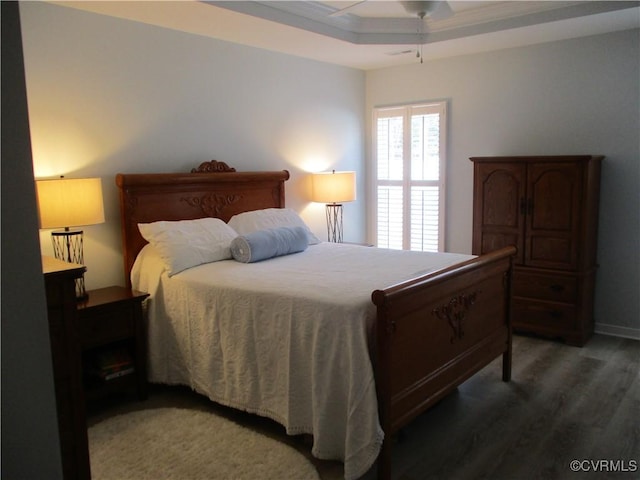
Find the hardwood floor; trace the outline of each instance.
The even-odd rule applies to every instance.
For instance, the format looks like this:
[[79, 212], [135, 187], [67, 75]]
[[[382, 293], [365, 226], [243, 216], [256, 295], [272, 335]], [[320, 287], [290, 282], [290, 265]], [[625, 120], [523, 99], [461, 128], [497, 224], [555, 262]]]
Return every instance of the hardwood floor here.
[[[512, 382], [501, 382], [501, 359], [495, 361], [462, 385], [456, 391], [404, 429], [394, 445], [394, 478], [400, 480], [453, 479], [489, 479], [493, 480], [566, 479], [584, 477], [585, 472], [571, 472], [571, 460], [601, 462], [596, 465], [586, 462], [580, 464], [596, 479], [640, 479], [640, 341], [596, 335], [582, 349], [549, 340], [515, 335], [514, 340]], [[89, 425], [105, 417], [133, 409], [173, 406], [211, 410], [293, 445], [310, 458], [309, 439], [287, 437], [280, 426], [271, 421], [216, 405], [184, 388], [155, 387], [151, 389], [150, 399], [145, 402], [122, 402], [101, 405], [90, 409]], [[336, 480], [343, 477], [341, 463], [313, 460], [322, 480]], [[373, 468], [362, 480], [374, 480], [376, 476]], [[599, 473], [592, 473], [595, 465]]]
[[[597, 335], [582, 349], [550, 341], [516, 336], [514, 340], [514, 356], [512, 382], [500, 382], [500, 363], [496, 361], [460, 387], [456, 393], [446, 399], [407, 428], [405, 440], [400, 443], [394, 465], [399, 479], [408, 480], [433, 478], [478, 479], [571, 479], [571, 459], [640, 461], [640, 389], [639, 376], [640, 342]], [[598, 478], [608, 477], [599, 473]]]

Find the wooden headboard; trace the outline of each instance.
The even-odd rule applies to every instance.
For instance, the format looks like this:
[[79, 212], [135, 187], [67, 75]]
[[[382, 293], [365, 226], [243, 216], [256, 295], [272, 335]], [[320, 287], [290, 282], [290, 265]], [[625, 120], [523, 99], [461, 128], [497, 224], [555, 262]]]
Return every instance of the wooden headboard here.
[[116, 183], [119, 190], [125, 278], [127, 286], [131, 286], [130, 273], [137, 255], [147, 242], [141, 235], [138, 228], [138, 223], [148, 223], [161, 220], [171, 221], [213, 217], [228, 221], [233, 215], [248, 211], [267, 208], [283, 208], [285, 204], [285, 194], [284, 183], [289, 177], [289, 171], [237, 172], [223, 162], [212, 160], [203, 164], [187, 173], [116, 174]]

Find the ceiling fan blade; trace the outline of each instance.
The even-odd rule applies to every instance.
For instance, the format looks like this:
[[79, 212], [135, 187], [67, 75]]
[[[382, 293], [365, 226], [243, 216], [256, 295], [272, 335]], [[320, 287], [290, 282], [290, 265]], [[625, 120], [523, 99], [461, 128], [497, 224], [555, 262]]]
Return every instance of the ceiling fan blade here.
[[430, 20], [443, 20], [453, 16], [454, 13], [450, 6], [448, 2], [444, 0], [436, 1], [437, 5], [429, 15]]
[[335, 11], [330, 14], [329, 13], [329, 17], [337, 17], [343, 15], [347, 13], [354, 8], [361, 4], [369, 0], [362, 0], [354, 3], [353, 4], [341, 9]]

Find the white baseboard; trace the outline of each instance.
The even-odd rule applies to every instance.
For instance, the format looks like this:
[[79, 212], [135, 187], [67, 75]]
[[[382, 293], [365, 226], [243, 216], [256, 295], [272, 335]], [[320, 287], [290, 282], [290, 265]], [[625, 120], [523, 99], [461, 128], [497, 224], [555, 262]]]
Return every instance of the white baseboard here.
[[640, 340], [640, 329], [635, 328], [623, 327], [613, 325], [609, 325], [596, 323], [594, 327], [595, 333], [612, 336], [622, 337], [631, 339], [636, 340]]

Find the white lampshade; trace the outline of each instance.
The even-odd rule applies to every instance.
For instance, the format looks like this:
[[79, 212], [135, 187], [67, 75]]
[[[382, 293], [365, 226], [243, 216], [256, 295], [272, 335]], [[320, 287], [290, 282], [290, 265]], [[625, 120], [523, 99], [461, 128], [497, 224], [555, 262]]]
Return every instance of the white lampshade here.
[[312, 196], [312, 201], [322, 203], [335, 203], [350, 202], [356, 199], [356, 173], [351, 171], [338, 172], [324, 172], [312, 174], [312, 185], [313, 189]]
[[101, 182], [101, 178], [78, 178], [74, 179], [61, 178], [48, 180], [37, 180], [36, 184], [39, 212], [40, 228], [46, 229], [53, 228], [59, 228], [98, 224], [105, 222]]

